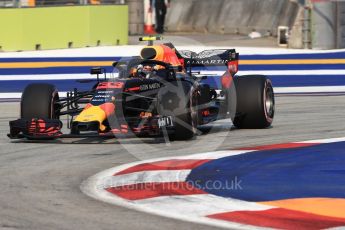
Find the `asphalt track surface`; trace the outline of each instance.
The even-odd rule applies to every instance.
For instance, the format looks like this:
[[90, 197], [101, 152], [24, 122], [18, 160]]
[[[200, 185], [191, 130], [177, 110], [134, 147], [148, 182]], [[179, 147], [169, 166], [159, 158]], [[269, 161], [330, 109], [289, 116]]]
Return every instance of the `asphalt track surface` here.
[[62, 141], [45, 143], [35, 143], [20, 141], [10, 141], [6, 136], [8, 129], [8, 121], [16, 118], [19, 112], [19, 103], [0, 103], [0, 229], [170, 229], [211, 229], [211, 227], [164, 218], [119, 207], [97, 201], [83, 194], [80, 189], [81, 183], [89, 177], [105, 169], [140, 160], [181, 155], [240, 147], [327, 138], [345, 137], [345, 96], [278, 96], [276, 100], [276, 115], [273, 128], [262, 130], [240, 130], [232, 129], [229, 121], [219, 121], [209, 134], [198, 136], [196, 140], [185, 142], [174, 142], [167, 145], [161, 140], [123, 140], [119, 142], [113, 139], [100, 143], [100, 139], [88, 139], [84, 140], [68, 139]]

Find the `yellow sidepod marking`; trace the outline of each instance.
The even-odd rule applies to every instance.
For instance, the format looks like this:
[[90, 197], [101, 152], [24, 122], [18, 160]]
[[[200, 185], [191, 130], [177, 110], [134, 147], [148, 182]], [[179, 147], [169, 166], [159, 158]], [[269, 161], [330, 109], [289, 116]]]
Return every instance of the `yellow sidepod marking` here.
[[84, 110], [76, 117], [75, 121], [78, 122], [87, 122], [98, 121], [100, 125], [99, 129], [102, 131], [105, 131], [106, 127], [102, 124], [104, 120], [106, 120], [107, 117], [105, 112], [98, 106], [93, 106], [89, 108]]

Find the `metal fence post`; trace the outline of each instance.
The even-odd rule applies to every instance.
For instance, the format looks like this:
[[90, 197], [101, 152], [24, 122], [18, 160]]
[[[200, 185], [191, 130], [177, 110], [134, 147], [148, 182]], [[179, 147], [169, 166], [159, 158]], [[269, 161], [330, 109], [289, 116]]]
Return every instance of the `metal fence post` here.
[[17, 8], [21, 7], [20, 6], [20, 0], [13, 0], [12, 3], [13, 1], [13, 6]]
[[303, 34], [303, 48], [306, 49], [311, 49], [312, 43], [312, 38], [311, 19], [311, 6], [309, 1], [305, 1], [304, 5], [304, 9], [303, 26], [302, 30]]
[[341, 1], [337, 1], [336, 4], [336, 48], [344, 48], [345, 46], [345, 6], [345, 2]]

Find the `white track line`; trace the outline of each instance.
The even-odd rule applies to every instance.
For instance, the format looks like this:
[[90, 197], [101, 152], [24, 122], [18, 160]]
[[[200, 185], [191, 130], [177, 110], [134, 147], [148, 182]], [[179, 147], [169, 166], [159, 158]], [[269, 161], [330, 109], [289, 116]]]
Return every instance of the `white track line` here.
[[275, 87], [274, 90], [275, 93], [328, 93], [345, 92], [345, 86], [309, 86], [307, 87]]
[[272, 206], [263, 205], [252, 202], [248, 202], [235, 199], [228, 198], [224, 198], [209, 194], [204, 194], [200, 195], [189, 195], [188, 197], [184, 196], [164, 196], [160, 197], [141, 200], [136, 201], [137, 204], [143, 206], [153, 206], [159, 210], [163, 212], [170, 209], [172, 203], [174, 208], [173, 212], [182, 213], [192, 213], [197, 216], [204, 216], [211, 215], [217, 213], [236, 211], [261, 211], [273, 208]]
[[345, 137], [341, 137], [343, 138], [339, 138], [325, 139], [312, 140], [308, 141], [298, 142], [296, 143], [328, 143], [341, 142], [345, 141]]
[[[240, 70], [237, 74], [238, 76], [245, 75], [250, 75], [254, 74], [272, 76], [278, 75], [279, 76], [292, 76], [297, 75], [316, 76], [325, 76], [325, 78], [330, 75], [339, 75], [339, 77], [343, 77], [340, 75], [345, 75], [345, 70], [334, 70], [330, 69], [332, 70], [259, 70], [261, 71], [254, 70], [242, 71]], [[204, 71], [200, 71], [200, 75], [208, 75], [206, 74], [212, 75], [216, 75], [220, 76], [225, 73], [222, 71], [202, 70]]]
[[113, 176], [111, 176], [104, 178], [104, 181], [102, 185], [103, 188], [116, 187], [124, 186], [129, 185], [133, 185], [141, 183], [151, 183], [158, 182], [156, 183], [171, 182], [180, 182], [185, 181], [191, 170], [159, 170], [155, 171], [145, 171], [132, 173], [128, 174]]
[[[29, 58], [46, 57], [107, 57], [122, 56], [126, 53], [126, 56], [138, 55], [143, 47], [147, 44], [142, 42], [142, 45], [133, 45], [113, 46], [95, 47], [83, 48], [65, 49], [53, 50], [35, 51], [13, 52], [6, 52], [0, 53], [0, 58], [21, 58], [25, 57]], [[313, 50], [295, 49], [273, 48], [249, 47], [232, 47], [206, 46], [192, 40], [190, 40], [190, 43], [194, 42], [194, 45], [176, 45], [177, 50], [191, 50], [197, 52], [209, 49], [225, 49], [234, 48], [242, 55], [255, 55], [259, 54], [263, 55], [282, 54], [306, 54], [329, 53], [335, 53], [344, 52], [345, 50]], [[164, 42], [168, 42], [169, 36]], [[175, 35], [173, 39], [177, 39]], [[186, 39], [182, 38], [183, 42]]]
[[40, 74], [42, 75], [39, 74], [35, 75], [0, 75], [0, 81], [25, 80], [48, 80], [46, 81], [53, 80], [66, 80], [71, 79], [69, 80], [88, 79], [95, 79], [96, 81], [96, 77], [89, 74]]
[[272, 75], [291, 76], [296, 75], [310, 75], [311, 77], [315, 75], [324, 75], [326, 78], [328, 74], [329, 75], [345, 75], [345, 70], [341, 69], [337, 70], [319, 70], [315, 69], [317, 70], [278, 70], [280, 71], [274, 70], [263, 70], [259, 71], [255, 70], [251, 71], [240, 71], [239, 70], [238, 75], [248, 75], [252, 74], [267, 75], [269, 76]]
[[[21, 98], [22, 93], [0, 93], [0, 99], [17, 99]], [[67, 96], [67, 92], [59, 92], [59, 96], [61, 97], [65, 97]]]
[[[169, 211], [162, 212], [162, 210], [146, 204], [140, 204], [140, 202], [132, 201], [128, 202], [127, 200], [117, 197], [114, 198], [114, 195], [104, 190], [96, 194], [91, 191], [87, 184], [83, 184], [80, 189], [87, 195], [95, 199], [101, 200], [97, 197], [102, 196], [102, 200], [101, 201], [116, 205], [122, 206], [126, 208], [155, 215], [162, 216], [179, 220], [212, 226], [215, 226], [223, 228], [251, 230], [252, 229], [269, 229], [267, 228], [261, 228], [254, 226], [246, 225], [233, 222], [224, 221], [193, 215], [186, 215], [185, 212], [174, 212], [170, 204]], [[201, 213], [200, 209], [198, 213]]]
[[[81, 73], [79, 74], [48, 74], [26, 75], [0, 75], [0, 81], [21, 80], [67, 80], [90, 79], [96, 79], [96, 77], [87, 73]], [[286, 76], [301, 75], [316, 76], [316, 75], [320, 76], [324, 75], [326, 79], [327, 75], [338, 75], [341, 77], [340, 75], [345, 75], [345, 70], [284, 70], [278, 71], [264, 70], [262, 71], [239, 71], [237, 75], [249, 75], [254, 74], [265, 75], [269, 76], [274, 75]], [[226, 71], [210, 71], [204, 70], [206, 71], [200, 71], [200, 75], [214, 75], [221, 76]], [[115, 77], [119, 74], [115, 74], [114, 77]]]
[[[0, 81], [25, 80], [47, 80], [45, 81], [54, 80], [80, 80], [85, 79], [89, 80], [92, 79], [96, 80], [98, 78], [94, 75], [93, 75], [86, 73], [83, 73], [79, 74], [47, 74], [27, 75], [0, 75]], [[119, 73], [110, 74], [112, 73], [108, 74], [107, 75], [107, 79], [111, 79], [117, 77]], [[102, 78], [102, 77], [103, 76], [99, 77]]]
[[[129, 201], [125, 199], [115, 196], [103, 189], [100, 189], [100, 183], [101, 178], [108, 177], [110, 173], [114, 173], [114, 167], [113, 169], [107, 170], [96, 175], [83, 182], [80, 188], [82, 192], [91, 197], [97, 200], [116, 205], [118, 205], [134, 210], [148, 213], [152, 214], [185, 221], [194, 223], [220, 227], [224, 228], [239, 229], [268, 229], [266, 228], [260, 228], [248, 225], [241, 224], [232, 222], [224, 221], [193, 215], [188, 215], [184, 212], [174, 212], [170, 205], [169, 211], [163, 211], [155, 207], [144, 203], [140, 204], [141, 201]], [[130, 164], [125, 167], [116, 168], [116, 171], [120, 171], [133, 165], [134, 164]], [[199, 210], [200, 214], [203, 210]]]

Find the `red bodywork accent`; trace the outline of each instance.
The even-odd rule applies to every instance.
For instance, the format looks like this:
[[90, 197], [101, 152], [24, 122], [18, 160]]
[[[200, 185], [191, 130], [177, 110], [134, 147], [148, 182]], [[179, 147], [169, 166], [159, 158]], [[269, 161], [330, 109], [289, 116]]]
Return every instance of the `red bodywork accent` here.
[[132, 91], [139, 91], [140, 89], [140, 87], [131, 87], [133, 88], [129, 88], [125, 89], [125, 92]]
[[121, 128], [121, 132], [126, 134], [127, 132], [128, 134], [128, 125], [122, 125], [120, 126]]
[[93, 105], [89, 103], [90, 104], [88, 104], [84, 107], [84, 111], [85, 110], [93, 106]]
[[119, 134], [128, 134], [129, 131], [128, 126], [129, 125], [120, 125], [119, 127], [111, 129], [109, 132], [101, 133], [98, 134], [101, 136], [105, 136]]
[[225, 74], [221, 77], [221, 81], [223, 88], [228, 89], [229, 89], [233, 81], [233, 77], [238, 71], [238, 64], [239, 64], [238, 60], [228, 61], [228, 69]]
[[124, 83], [122, 82], [104, 82], [100, 83], [97, 87], [97, 89], [120, 89], [124, 87]]
[[28, 134], [32, 136], [47, 136], [49, 137], [58, 136], [62, 135], [61, 131], [62, 125], [57, 123], [49, 123], [42, 119], [32, 119], [30, 124], [29, 125], [28, 130]]
[[221, 83], [223, 88], [225, 89], [229, 89], [233, 81], [233, 78], [231, 74], [227, 71], [221, 78]]
[[235, 61], [229, 61], [228, 64], [228, 69], [231, 76], [233, 76], [237, 73], [239, 68], [238, 69], [239, 61], [237, 60], [233, 60]]
[[110, 102], [106, 103], [105, 103], [99, 106], [105, 113], [107, 117], [113, 114], [114, 114], [115, 110], [115, 105], [112, 103], [108, 103]]
[[202, 114], [204, 117], [208, 117], [210, 115], [210, 111], [208, 110], [204, 110], [203, 112], [202, 110]]
[[185, 60], [186, 59], [183, 58], [179, 59], [179, 61], [180, 62], [182, 67], [185, 69], [186, 68], [185, 65]]
[[[169, 63], [173, 66], [180, 66], [181, 64], [181, 62], [179, 58], [177, 57], [176, 52], [176, 51], [165, 45], [159, 45], [162, 47], [163, 51], [162, 57], [158, 57], [157, 60], [162, 61], [168, 63]], [[159, 55], [158, 55], [156, 56], [161, 56]]]

